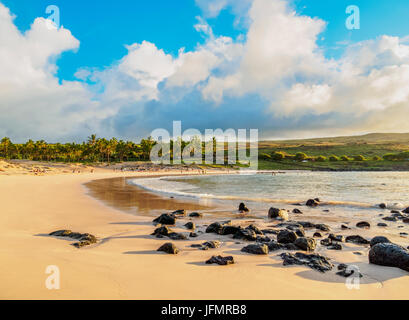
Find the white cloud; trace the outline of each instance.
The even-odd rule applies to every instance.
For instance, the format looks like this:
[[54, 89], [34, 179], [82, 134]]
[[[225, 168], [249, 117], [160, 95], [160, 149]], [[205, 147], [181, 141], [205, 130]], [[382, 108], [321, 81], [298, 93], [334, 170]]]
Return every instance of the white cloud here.
[[93, 132], [103, 135], [116, 135], [128, 137], [132, 130], [145, 133], [172, 120], [181, 120], [188, 126], [205, 125], [210, 128], [236, 125], [257, 127], [265, 131], [260, 135], [274, 135], [275, 130], [288, 137], [293, 132], [311, 135], [340, 132], [402, 129], [403, 115], [409, 112], [409, 46], [405, 44], [406, 39], [388, 36], [347, 45], [344, 56], [336, 60], [327, 59], [316, 41], [327, 26], [323, 20], [297, 14], [285, 0], [265, 0], [243, 1], [217, 0], [205, 1], [195, 0], [204, 11], [205, 17], [215, 17], [227, 7], [248, 22], [248, 30], [245, 36], [235, 39], [215, 34], [205, 19], [199, 17], [195, 29], [204, 35], [205, 41], [190, 52], [182, 48], [175, 57], [146, 40], [127, 46], [128, 52], [124, 57], [107, 68], [96, 70], [83, 67], [74, 74], [79, 81], [59, 81], [56, 76], [57, 67], [55, 61], [62, 52], [79, 50], [79, 42], [66, 28], [50, 29], [43, 18], [36, 19], [30, 29], [24, 35], [18, 31], [7, 8], [0, 4], [0, 136], [10, 136], [17, 139], [35, 138], [60, 139], [83, 138]]

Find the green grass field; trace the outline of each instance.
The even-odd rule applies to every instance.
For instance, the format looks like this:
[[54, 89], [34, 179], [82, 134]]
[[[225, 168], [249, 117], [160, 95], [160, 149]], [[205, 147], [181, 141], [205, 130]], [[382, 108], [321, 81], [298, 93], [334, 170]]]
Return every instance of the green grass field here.
[[[259, 170], [297, 170], [301, 169], [312, 170], [329, 170], [344, 171], [363, 170], [367, 171], [374, 170], [392, 170], [409, 171], [409, 161], [391, 161], [381, 160], [375, 161], [372, 159], [376, 156], [382, 157], [386, 154], [393, 153], [395, 154], [409, 150], [409, 133], [395, 133], [389, 134], [375, 133], [361, 136], [310, 139], [296, 140], [274, 141], [261, 141], [259, 144], [259, 155], [264, 154], [270, 155], [274, 152], [283, 152], [290, 155], [294, 155], [300, 152], [305, 153], [308, 157], [315, 158], [323, 155], [327, 160], [322, 162], [314, 161], [303, 162], [290, 159], [285, 159], [280, 161], [259, 159]], [[367, 160], [363, 161], [329, 161], [328, 158], [332, 155], [339, 157], [346, 155], [351, 158], [354, 156], [361, 155]]]

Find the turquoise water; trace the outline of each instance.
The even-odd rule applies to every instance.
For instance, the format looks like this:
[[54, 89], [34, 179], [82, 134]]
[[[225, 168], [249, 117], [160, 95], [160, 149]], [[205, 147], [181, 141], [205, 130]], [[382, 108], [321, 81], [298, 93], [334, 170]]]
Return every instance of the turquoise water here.
[[148, 190], [159, 193], [175, 196], [218, 199], [284, 203], [303, 202], [307, 199], [318, 197], [329, 205], [345, 205], [353, 207], [372, 207], [382, 202], [387, 203], [390, 208], [400, 209], [409, 206], [409, 172], [321, 172], [299, 171], [287, 171], [289, 172], [277, 173], [220, 175], [168, 177], [139, 179], [134, 179], [132, 183]]

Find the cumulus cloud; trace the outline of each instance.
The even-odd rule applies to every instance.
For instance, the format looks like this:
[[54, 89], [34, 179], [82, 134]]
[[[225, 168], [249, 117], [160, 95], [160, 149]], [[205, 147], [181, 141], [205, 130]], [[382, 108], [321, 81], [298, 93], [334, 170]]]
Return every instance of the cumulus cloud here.
[[[0, 135], [8, 135], [14, 138], [82, 138], [93, 132], [103, 136], [113, 135], [122, 138], [140, 138], [158, 127], [171, 128], [173, 120], [181, 120], [185, 128], [192, 127], [202, 130], [206, 128], [259, 128], [261, 137], [313, 136], [368, 132], [374, 130], [405, 131], [402, 114], [409, 112], [409, 47], [406, 39], [386, 35], [359, 43], [347, 44], [344, 55], [338, 59], [326, 59], [324, 48], [318, 47], [317, 40], [326, 27], [326, 21], [298, 14], [285, 0], [263, 0], [245, 1], [213, 0], [207, 1], [195, 0], [203, 11], [204, 17], [197, 17], [197, 22], [193, 27], [206, 39], [189, 52], [182, 48], [174, 56], [147, 40], [126, 46], [128, 53], [121, 59], [104, 69], [90, 69], [85, 66], [76, 72], [77, 81], [59, 81], [55, 76], [57, 68], [55, 61], [63, 51], [79, 49], [79, 41], [65, 28], [50, 30], [42, 18], [36, 19], [28, 32], [21, 34], [13, 24], [13, 18], [7, 8], [0, 4], [0, 109], [2, 113]], [[245, 36], [235, 39], [215, 33], [205, 19], [216, 16], [227, 7], [248, 22], [248, 28]]]
[[13, 17], [5, 6], [0, 3], [0, 113], [0, 136], [9, 136], [19, 140], [30, 138], [38, 139], [47, 138], [53, 140], [70, 136], [79, 136], [90, 129], [91, 123], [86, 120], [94, 117], [95, 103], [91, 102], [89, 93], [81, 83], [64, 81], [60, 84], [55, 75], [57, 68], [54, 62], [57, 56], [67, 50], [77, 50], [80, 42], [66, 29], [50, 28], [45, 19], [37, 18], [25, 34], [21, 34], [13, 23]]

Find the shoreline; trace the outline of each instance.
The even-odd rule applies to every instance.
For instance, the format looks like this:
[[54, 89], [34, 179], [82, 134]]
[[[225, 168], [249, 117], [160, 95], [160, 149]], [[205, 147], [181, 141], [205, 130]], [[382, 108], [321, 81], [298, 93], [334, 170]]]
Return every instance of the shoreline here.
[[[170, 239], [158, 239], [150, 235], [154, 228], [151, 217], [130, 215], [106, 205], [84, 192], [84, 184], [93, 180], [136, 175], [134, 173], [103, 172], [77, 175], [73, 174], [36, 176], [24, 175], [1, 176], [0, 181], [0, 191], [4, 198], [4, 206], [1, 213], [0, 234], [2, 245], [0, 249], [1, 268], [0, 285], [2, 299], [199, 299], [365, 299], [407, 299], [409, 280], [406, 272], [399, 269], [369, 265], [363, 257], [354, 255], [353, 251], [366, 249], [350, 244], [341, 252], [325, 253], [336, 261], [344, 260], [362, 265], [364, 274], [371, 274], [375, 268], [380, 275], [375, 281], [369, 277], [359, 290], [349, 290], [345, 286], [343, 278], [329, 274], [322, 274], [303, 266], [282, 267], [282, 262], [274, 253], [267, 256], [255, 256], [240, 252], [240, 246], [229, 238], [207, 233], [195, 240], [173, 241], [182, 251], [176, 256], [159, 253], [155, 250]], [[97, 244], [78, 249], [70, 245], [71, 241], [50, 237], [45, 235], [60, 228], [95, 234], [100, 240]], [[47, 277], [45, 270], [48, 265], [59, 266], [61, 277], [61, 288], [57, 290], [47, 290], [44, 283]], [[236, 264], [227, 267], [203, 264], [211, 255], [234, 255]], [[203, 251], [191, 248], [191, 244], [221, 238], [222, 244], [220, 248]], [[180, 222], [173, 228], [176, 232], [187, 232]], [[248, 223], [255, 219], [249, 218], [235, 219], [235, 223]], [[199, 225], [205, 220], [194, 220]], [[373, 231], [361, 232], [367, 236]]]

